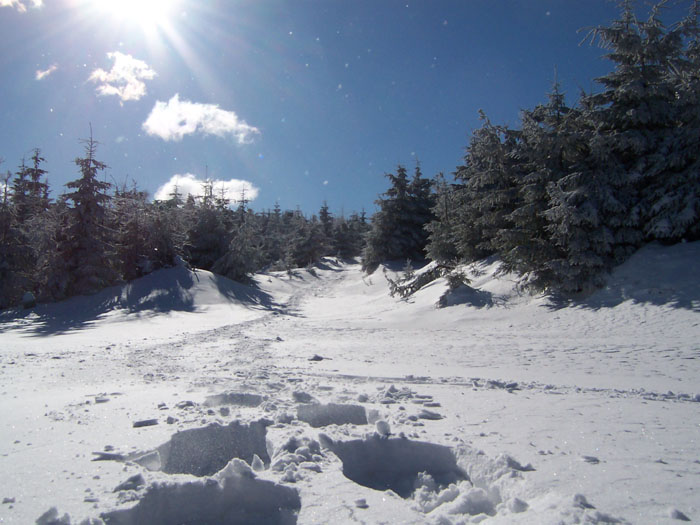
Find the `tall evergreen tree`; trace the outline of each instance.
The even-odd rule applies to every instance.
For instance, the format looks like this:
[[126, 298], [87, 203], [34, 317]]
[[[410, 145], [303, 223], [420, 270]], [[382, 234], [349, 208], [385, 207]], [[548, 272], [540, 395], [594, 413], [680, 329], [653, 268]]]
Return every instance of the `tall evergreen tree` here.
[[428, 242], [426, 250], [429, 258], [444, 265], [455, 265], [461, 258], [456, 245], [455, 233], [459, 225], [458, 220], [461, 203], [460, 198], [464, 190], [464, 185], [449, 184], [441, 172], [433, 180], [435, 204], [432, 211], [434, 218], [424, 227], [428, 233]]
[[16, 217], [16, 210], [11, 198], [9, 181], [12, 176], [9, 171], [0, 180], [0, 309], [17, 304], [21, 298], [25, 283], [25, 277], [22, 271], [23, 258], [21, 254], [22, 247], [26, 242], [20, 231], [19, 224]]
[[98, 180], [98, 174], [107, 168], [106, 164], [96, 159], [97, 142], [91, 137], [83, 141], [85, 148], [85, 156], [74, 159], [82, 177], [65, 185], [72, 191], [65, 195], [66, 200], [72, 201], [73, 205], [69, 210], [70, 219], [65, 240], [58, 248], [66, 262], [68, 277], [66, 291], [67, 295], [90, 294], [118, 282], [118, 274], [114, 266], [113, 234], [107, 227], [107, 208], [110, 198], [108, 191], [111, 186], [108, 182]]
[[668, 148], [673, 141], [675, 90], [667, 75], [679, 56], [679, 41], [677, 32], [667, 33], [658, 17], [658, 9], [653, 9], [648, 21], [640, 21], [634, 16], [632, 0], [623, 0], [620, 5], [620, 17], [609, 26], [596, 28], [592, 33], [608, 50], [607, 57], [616, 65], [612, 73], [596, 79], [603, 87], [602, 92], [582, 96], [580, 123], [587, 145], [587, 154], [572, 165], [570, 173], [548, 188], [552, 205], [547, 212], [550, 234], [564, 255], [551, 263], [555, 282], [565, 291], [585, 290], [601, 285], [604, 274], [614, 265], [626, 259], [643, 241], [644, 204], [650, 185], [665, 176], [668, 166]]
[[630, 219], [620, 221], [622, 226], [616, 231], [616, 260], [621, 260], [641, 243], [643, 226], [649, 219], [649, 195], [655, 193], [653, 188], [664, 185], [670, 167], [671, 153], [675, 146], [676, 112], [678, 91], [670, 73], [678, 68], [682, 52], [682, 39], [679, 27], [668, 31], [660, 19], [663, 2], [653, 7], [647, 20], [638, 20], [633, 13], [632, 0], [621, 2], [621, 17], [609, 27], [598, 28], [596, 34], [610, 51], [607, 56], [616, 64], [615, 71], [596, 80], [603, 85], [604, 91], [591, 97], [596, 107], [595, 115], [599, 132], [595, 146], [610, 151], [612, 181], [621, 195], [619, 201], [630, 210], [623, 213]]
[[[673, 30], [654, 40], [660, 41], [655, 47], [661, 47], [665, 52], [660, 62], [665, 65], [663, 73], [673, 85], [673, 100], [670, 110], [673, 128], [670, 133], [665, 133], [659, 148], [650, 163], [652, 168], [645, 178], [639, 206], [643, 214], [644, 232], [647, 239], [656, 239], [665, 242], [676, 242], [682, 239], [700, 240], [700, 143], [698, 139], [700, 131], [700, 26], [698, 22], [700, 3], [694, 0], [688, 14]], [[651, 16], [648, 23], [659, 33], [658, 16]], [[677, 58], [681, 42], [685, 42], [683, 53]]]
[[549, 262], [565, 256], [561, 249], [551, 238], [546, 212], [552, 203], [547, 189], [569, 174], [575, 161], [586, 148], [580, 129], [580, 114], [577, 110], [566, 105], [564, 96], [555, 80], [552, 92], [548, 96], [548, 103], [522, 112], [522, 123], [519, 140], [512, 154], [522, 175], [517, 179], [519, 198], [515, 208], [508, 217], [510, 225], [498, 232], [496, 242], [503, 261], [503, 269], [529, 275], [529, 285], [543, 289], [554, 279]]
[[465, 187], [460, 192], [461, 206], [459, 210], [458, 226], [454, 234], [459, 255], [462, 260], [471, 261], [496, 253], [498, 247], [496, 240], [499, 231], [510, 227], [510, 215], [517, 206], [518, 192], [518, 174], [512, 155], [517, 142], [517, 133], [505, 127], [493, 125], [483, 112], [479, 112], [483, 123], [481, 128], [474, 131], [465, 156], [465, 164], [458, 168], [454, 178]]

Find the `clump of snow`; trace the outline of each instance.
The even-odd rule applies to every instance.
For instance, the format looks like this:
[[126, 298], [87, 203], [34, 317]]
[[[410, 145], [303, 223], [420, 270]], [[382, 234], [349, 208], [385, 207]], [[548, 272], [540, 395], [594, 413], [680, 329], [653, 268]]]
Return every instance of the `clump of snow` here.
[[274, 455], [271, 467], [271, 471], [283, 473], [281, 480], [288, 482], [294, 483], [305, 478], [304, 471], [309, 471], [319, 473], [322, 471], [320, 464], [325, 458], [321, 451], [319, 442], [313, 439], [306, 437], [301, 437], [291, 436]]

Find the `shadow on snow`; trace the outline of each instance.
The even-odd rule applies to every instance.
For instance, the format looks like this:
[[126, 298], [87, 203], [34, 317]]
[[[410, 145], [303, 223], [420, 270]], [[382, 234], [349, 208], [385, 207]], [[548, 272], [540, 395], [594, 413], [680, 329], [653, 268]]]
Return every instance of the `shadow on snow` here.
[[690, 310], [700, 313], [700, 281], [698, 277], [700, 254], [700, 242], [676, 244], [672, 246], [664, 246], [658, 243], [652, 243], [642, 248], [627, 261], [613, 270], [604, 287], [586, 296], [569, 298], [552, 297], [549, 307], [555, 309], [576, 306], [595, 310], [614, 307], [628, 301], [640, 304], [648, 304]]

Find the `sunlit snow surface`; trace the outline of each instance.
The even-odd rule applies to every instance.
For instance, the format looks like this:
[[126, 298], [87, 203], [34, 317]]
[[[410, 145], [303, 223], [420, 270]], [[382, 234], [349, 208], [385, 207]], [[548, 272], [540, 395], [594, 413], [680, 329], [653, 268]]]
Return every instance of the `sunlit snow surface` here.
[[472, 283], [447, 295], [447, 283], [437, 280], [407, 300], [391, 299], [383, 270], [366, 277], [357, 265], [329, 259], [312, 269], [257, 275], [255, 288], [182, 267], [159, 271], [129, 286], [34, 309], [0, 314], [0, 523], [156, 523], [496, 523], [672, 523], [700, 516], [700, 242], [667, 247], [647, 246], [611, 276], [608, 287], [575, 303], [518, 293], [512, 276], [495, 276], [497, 261], [468, 266]]

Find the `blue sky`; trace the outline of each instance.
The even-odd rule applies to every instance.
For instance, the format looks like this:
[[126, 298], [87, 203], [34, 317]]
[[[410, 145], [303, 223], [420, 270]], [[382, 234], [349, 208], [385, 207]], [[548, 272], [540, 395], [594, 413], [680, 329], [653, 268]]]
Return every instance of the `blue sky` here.
[[[197, 191], [206, 175], [236, 198], [244, 187], [255, 210], [269, 209], [278, 201], [283, 208], [315, 213], [325, 200], [335, 213], [374, 209], [374, 199], [387, 188], [384, 173], [394, 171], [399, 162], [412, 170], [418, 158], [425, 176], [452, 172], [462, 159], [471, 131], [480, 124], [477, 110], [483, 109], [493, 122], [518, 126], [519, 111], [545, 101], [557, 68], [559, 80], [571, 103], [581, 89], [596, 89], [593, 79], [612, 69], [599, 47], [581, 43], [587, 27], [608, 23], [618, 15], [615, 3], [604, 0], [269, 0], [0, 0], [0, 156], [6, 159], [0, 170], [12, 170], [37, 147], [43, 151], [54, 198], [78, 173], [72, 160], [83, 153], [79, 140], [88, 137], [90, 124], [99, 143], [98, 158], [110, 166], [106, 179], [121, 184], [128, 180], [154, 196], [177, 180], [181, 190]], [[680, 2], [672, 11], [681, 14], [690, 2]]]

